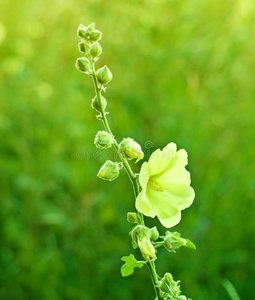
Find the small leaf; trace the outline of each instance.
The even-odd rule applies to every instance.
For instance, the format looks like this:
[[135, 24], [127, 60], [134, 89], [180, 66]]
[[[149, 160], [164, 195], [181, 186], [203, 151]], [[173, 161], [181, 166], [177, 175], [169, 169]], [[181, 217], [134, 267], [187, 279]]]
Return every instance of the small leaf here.
[[137, 268], [142, 268], [145, 263], [144, 261], [137, 261], [134, 256], [133, 254], [128, 255], [130, 256], [125, 256], [121, 258], [121, 260], [126, 262], [121, 268], [121, 273], [123, 277], [125, 277], [129, 276], [134, 272], [134, 268], [139, 267]]

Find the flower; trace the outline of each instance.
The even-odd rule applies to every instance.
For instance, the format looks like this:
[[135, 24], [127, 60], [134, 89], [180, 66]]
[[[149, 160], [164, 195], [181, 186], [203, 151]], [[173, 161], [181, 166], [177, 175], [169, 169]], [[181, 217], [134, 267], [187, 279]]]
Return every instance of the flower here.
[[141, 168], [139, 179], [142, 190], [139, 194], [136, 200], [136, 209], [143, 214], [153, 218], [157, 216], [162, 225], [168, 228], [172, 227], [180, 222], [181, 218], [181, 211], [192, 204], [195, 194], [193, 189], [190, 185], [190, 173], [184, 168], [187, 164], [187, 152], [182, 149], [178, 151], [175, 143], [169, 143], [163, 150], [157, 149], [151, 156], [148, 162], [144, 162]]

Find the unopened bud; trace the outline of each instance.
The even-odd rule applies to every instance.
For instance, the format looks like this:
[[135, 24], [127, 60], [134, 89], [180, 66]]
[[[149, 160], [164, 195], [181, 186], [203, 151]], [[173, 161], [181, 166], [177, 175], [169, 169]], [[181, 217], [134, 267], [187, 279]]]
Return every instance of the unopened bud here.
[[160, 288], [165, 292], [167, 292], [167, 293], [171, 291], [174, 296], [178, 296], [180, 292], [180, 288], [179, 283], [181, 281], [174, 281], [172, 275], [170, 273], [166, 273], [163, 278], [160, 284]]
[[101, 45], [97, 42], [96, 42], [92, 44], [91, 47], [90, 51], [91, 55], [93, 58], [97, 57], [102, 53], [102, 49]]
[[89, 60], [84, 57], [80, 58], [78, 58], [76, 62], [76, 68], [81, 72], [86, 73], [90, 73], [91, 71], [90, 63]]
[[140, 249], [141, 253], [143, 257], [146, 261], [152, 260], [156, 260], [157, 258], [155, 253], [155, 249], [150, 241], [151, 240], [145, 237], [140, 240], [138, 240], [138, 245]]
[[112, 145], [112, 137], [108, 132], [104, 131], [99, 131], [96, 136], [94, 142], [97, 148], [101, 148], [103, 149], [110, 148]]
[[113, 162], [108, 160], [108, 162], [107, 160], [103, 166], [102, 166], [97, 175], [97, 177], [101, 178], [105, 180], [112, 181], [116, 179], [119, 175], [119, 168], [118, 164], [114, 163]]
[[[91, 104], [92, 108], [99, 112], [101, 112], [101, 110], [99, 102], [97, 95], [96, 97], [92, 99], [92, 103]], [[101, 100], [102, 110], [104, 111], [106, 108], [107, 104], [107, 100], [102, 96], [101, 95]]]
[[105, 84], [109, 83], [112, 79], [112, 75], [111, 71], [106, 67], [108, 66], [105, 66], [97, 70], [96, 75], [97, 78], [99, 83], [104, 84]]
[[80, 42], [78, 45], [79, 51], [83, 53], [85, 53], [89, 51], [90, 49], [90, 45], [88, 44], [83, 43], [85, 42]]
[[142, 225], [137, 225], [131, 232], [133, 248], [137, 248], [138, 245], [143, 257], [146, 261], [152, 260], [156, 260], [157, 258], [155, 253], [155, 249], [152, 244], [150, 240], [151, 234], [150, 229]]
[[150, 237], [151, 241], [156, 241], [158, 239], [159, 235], [159, 233], [156, 226], [154, 226], [154, 227], [150, 229], [151, 235], [151, 239]]
[[87, 27], [81, 24], [79, 26], [77, 32], [78, 36], [88, 41], [92, 40], [91, 39], [91, 33], [96, 30], [94, 30], [95, 28], [95, 24], [93, 23], [91, 24]]
[[101, 32], [97, 30], [93, 30], [90, 35], [90, 40], [93, 41], [99, 41], [101, 39], [102, 35], [102, 33]]
[[142, 150], [140, 145], [132, 139], [130, 138], [125, 138], [120, 144], [120, 148], [119, 148], [122, 154], [128, 159], [132, 159], [136, 158], [137, 159], [136, 162], [137, 162], [144, 157], [144, 154]]
[[88, 28], [81, 24], [80, 24], [78, 28], [77, 33], [79, 37], [84, 38], [87, 32], [87, 30]]
[[183, 246], [188, 248], [195, 249], [197, 248], [195, 246], [190, 240], [182, 238], [181, 237], [180, 233], [176, 232], [171, 232], [167, 231], [164, 240], [164, 245], [167, 250], [171, 252], [175, 252], [176, 249], [178, 249]]
[[133, 223], [137, 223], [137, 214], [135, 213], [128, 212], [127, 217], [128, 222]]

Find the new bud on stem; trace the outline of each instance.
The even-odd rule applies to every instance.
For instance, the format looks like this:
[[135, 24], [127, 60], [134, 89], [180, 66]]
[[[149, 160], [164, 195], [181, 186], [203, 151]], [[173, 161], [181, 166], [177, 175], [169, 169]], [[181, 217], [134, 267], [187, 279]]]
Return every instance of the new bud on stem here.
[[93, 43], [91, 46], [90, 53], [93, 58], [95, 58], [99, 56], [100, 56], [101, 52], [102, 54], [102, 49], [101, 45], [97, 42]]
[[133, 212], [134, 213], [128, 212], [127, 217], [127, 221], [131, 223], [138, 223], [137, 220], [137, 214]]
[[154, 226], [154, 227], [150, 229], [151, 235], [151, 239], [150, 237], [151, 241], [156, 241], [159, 237], [159, 233], [156, 226]]
[[160, 281], [160, 286], [161, 290], [167, 293], [172, 292], [172, 295], [173, 293], [175, 297], [178, 297], [180, 293], [180, 288], [179, 283], [180, 281], [175, 282], [173, 279], [172, 275], [170, 273], [166, 273], [163, 278], [161, 282]]
[[195, 249], [197, 248], [195, 246], [190, 240], [182, 238], [181, 237], [180, 233], [176, 232], [171, 232], [167, 231], [164, 240], [164, 245], [166, 249], [170, 252], [173, 252], [183, 246], [188, 248]]
[[99, 131], [96, 136], [94, 142], [97, 148], [106, 149], [106, 148], [110, 148], [112, 145], [113, 140], [111, 135], [108, 132], [104, 131]]
[[101, 84], [105, 84], [109, 83], [112, 79], [112, 74], [110, 70], [109, 70], [107, 66], [105, 66], [97, 70], [96, 75], [97, 78], [99, 83]]
[[101, 178], [105, 180], [112, 181], [116, 179], [119, 175], [119, 171], [120, 167], [119, 164], [113, 162], [108, 160], [105, 163], [100, 169], [97, 175], [97, 177]]
[[80, 52], [85, 53], [89, 51], [90, 51], [91, 47], [90, 44], [83, 43], [85, 42], [83, 41], [79, 43], [78, 46]]
[[89, 73], [91, 72], [91, 68], [89, 60], [84, 57], [80, 58], [78, 58], [76, 62], [76, 68], [81, 72], [85, 73]]
[[[93, 109], [94, 109], [99, 112], [101, 112], [101, 109], [99, 103], [98, 97], [97, 96], [93, 98], [92, 101], [91, 105]], [[102, 96], [101, 97], [101, 101], [103, 112], [106, 108], [107, 104], [107, 100]]]
[[144, 154], [142, 150], [140, 145], [132, 139], [130, 138], [126, 138], [121, 142], [119, 147], [120, 151], [124, 156], [124, 157], [128, 159], [132, 159], [136, 158], [137, 159], [136, 162], [137, 162], [144, 157]]
[[102, 35], [102, 33], [101, 32], [97, 30], [93, 30], [90, 35], [90, 40], [93, 41], [99, 41], [101, 39]]
[[80, 24], [77, 31], [77, 35], [82, 38], [85, 38], [86, 34], [87, 36], [88, 30], [88, 29], [92, 24], [88, 27], [84, 26], [85, 25]]

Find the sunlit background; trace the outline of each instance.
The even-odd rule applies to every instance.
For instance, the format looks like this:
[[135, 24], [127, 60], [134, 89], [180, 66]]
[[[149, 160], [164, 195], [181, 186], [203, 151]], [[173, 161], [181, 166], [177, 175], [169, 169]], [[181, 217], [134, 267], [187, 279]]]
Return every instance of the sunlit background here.
[[[254, 106], [255, 90], [255, 9], [253, 0], [226, 1], [176, 0], [131, 0], [127, 1], [73, 0], [16, 1], [0, 0], [0, 173], [0, 300], [7, 300], [92, 300], [128, 300], [132, 299], [147, 300], [155, 298], [147, 268], [136, 270], [133, 276], [123, 279], [120, 273], [121, 257], [134, 252], [139, 260], [139, 251], [132, 249], [129, 233], [132, 227], [126, 220], [126, 213], [134, 210], [134, 199], [130, 183], [125, 173], [112, 183], [102, 181], [95, 176], [106, 159], [114, 159], [114, 153], [96, 150], [93, 144], [95, 134], [103, 128], [91, 107], [91, 100], [94, 96], [92, 80], [75, 69], [75, 60], [79, 55], [76, 31], [79, 24], [88, 25], [94, 21], [97, 29], [103, 32], [102, 44], [103, 52], [97, 66], [108, 65], [114, 77], [105, 94], [108, 101], [109, 121], [118, 141], [125, 137], [131, 137], [141, 144], [147, 159], [152, 151], [172, 141], [189, 152], [189, 166], [196, 197], [193, 205], [182, 213], [182, 222], [173, 228], [196, 244], [198, 250], [182, 249], [176, 254], [167, 253], [164, 249], [159, 249], [157, 264], [160, 276], [170, 270], [175, 280], [180, 279], [183, 292], [194, 300], [237, 300], [235, 289], [243, 300], [254, 299], [255, 266], [254, 262], [255, 244], [255, 172], [254, 154], [255, 138]], [[146, 221], [149, 226], [157, 225], [163, 235], [165, 229], [155, 219]], [[224, 288], [225, 278], [233, 290]], [[139, 164], [132, 164], [135, 171], [139, 170]]]

